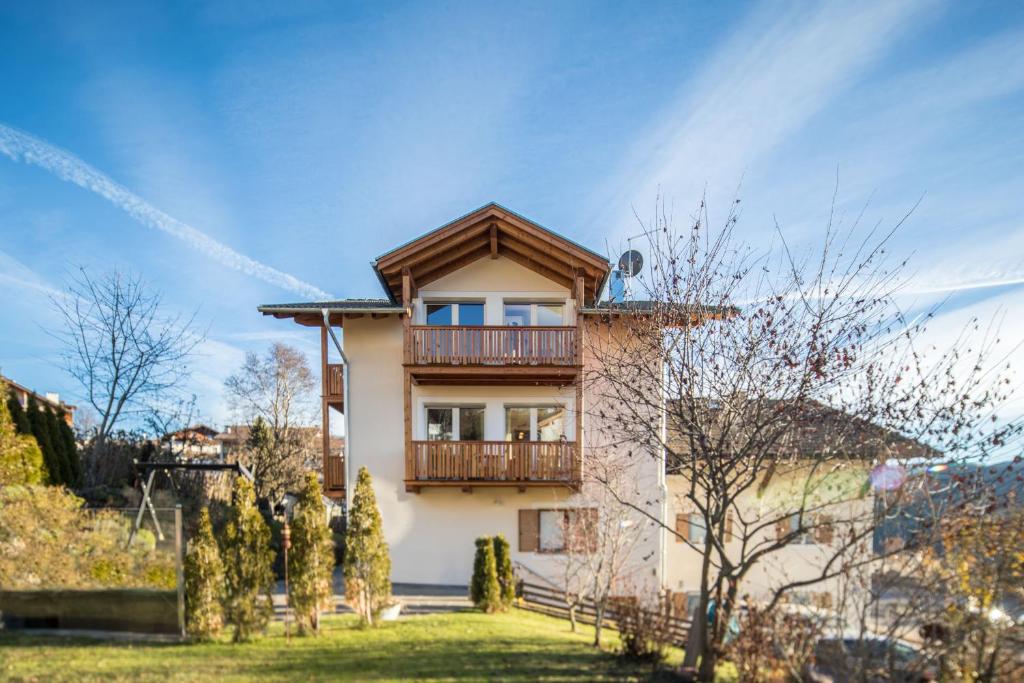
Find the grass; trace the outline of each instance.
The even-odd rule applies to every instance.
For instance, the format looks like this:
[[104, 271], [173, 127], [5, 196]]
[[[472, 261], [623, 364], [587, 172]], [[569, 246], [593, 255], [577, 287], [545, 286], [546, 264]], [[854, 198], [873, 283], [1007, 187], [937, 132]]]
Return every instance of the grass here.
[[567, 621], [515, 609], [507, 614], [487, 615], [471, 611], [410, 617], [372, 629], [360, 629], [353, 615], [326, 617], [321, 637], [284, 639], [282, 624], [274, 623], [268, 636], [251, 643], [235, 645], [225, 642], [198, 644], [133, 644], [0, 633], [0, 681], [215, 681], [354, 680], [365, 681], [420, 680], [443, 681], [623, 681], [650, 680], [651, 667], [626, 665], [610, 654], [591, 648], [592, 629], [582, 625], [578, 634], [571, 633]]

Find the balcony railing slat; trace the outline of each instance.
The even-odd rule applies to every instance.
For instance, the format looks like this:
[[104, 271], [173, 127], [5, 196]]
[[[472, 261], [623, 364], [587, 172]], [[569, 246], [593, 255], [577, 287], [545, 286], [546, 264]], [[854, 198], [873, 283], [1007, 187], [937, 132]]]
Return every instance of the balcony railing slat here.
[[411, 456], [407, 461], [407, 479], [421, 481], [503, 481], [528, 483], [532, 481], [551, 482], [571, 482], [579, 480], [577, 443], [572, 442], [438, 441], [413, 441]]
[[577, 365], [575, 348], [576, 328], [567, 326], [552, 327], [472, 326], [412, 326], [412, 349], [413, 363], [428, 365], [491, 365], [514, 364], [541, 365]]

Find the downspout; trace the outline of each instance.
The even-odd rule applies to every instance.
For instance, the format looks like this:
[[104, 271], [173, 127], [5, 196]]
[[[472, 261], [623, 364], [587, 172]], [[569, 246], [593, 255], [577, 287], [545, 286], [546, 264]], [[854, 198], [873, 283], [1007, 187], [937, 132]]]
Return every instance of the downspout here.
[[351, 451], [350, 412], [350, 382], [349, 363], [346, 355], [329, 321], [329, 314], [327, 308], [321, 308], [324, 324], [340, 356], [343, 370], [343, 394], [345, 437], [344, 475], [345, 479], [345, 510], [347, 515], [351, 499], [351, 478], [350, 473]]

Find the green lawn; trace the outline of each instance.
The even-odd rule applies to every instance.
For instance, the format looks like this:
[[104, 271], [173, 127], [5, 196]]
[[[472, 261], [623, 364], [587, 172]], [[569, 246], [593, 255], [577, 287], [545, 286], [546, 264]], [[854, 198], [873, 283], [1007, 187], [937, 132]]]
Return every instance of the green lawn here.
[[611, 655], [591, 648], [592, 631], [583, 625], [577, 634], [570, 633], [567, 621], [517, 610], [494, 616], [471, 612], [407, 617], [377, 629], [361, 630], [350, 615], [327, 618], [320, 638], [293, 638], [286, 643], [281, 623], [274, 624], [269, 636], [250, 644], [143, 645], [11, 634], [0, 634], [0, 681], [205, 681], [363, 680], [536, 681], [649, 680], [651, 668], [624, 665]]

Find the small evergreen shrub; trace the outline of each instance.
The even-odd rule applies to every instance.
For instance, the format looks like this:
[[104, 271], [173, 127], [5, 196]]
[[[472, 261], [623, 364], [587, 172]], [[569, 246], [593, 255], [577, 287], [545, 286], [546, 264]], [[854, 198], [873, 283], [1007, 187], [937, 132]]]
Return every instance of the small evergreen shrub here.
[[326, 510], [322, 500], [321, 488], [315, 473], [307, 473], [305, 486], [294, 508], [291, 529], [292, 543], [288, 558], [290, 603], [295, 612], [300, 634], [318, 633], [320, 612], [331, 607], [333, 595], [332, 575], [334, 566], [334, 545], [331, 532], [326, 521]]
[[[42, 483], [46, 476], [43, 455], [34, 437], [27, 433], [20, 433], [19, 420], [27, 423], [27, 419], [20, 410], [20, 404], [13, 400], [7, 403], [0, 402], [0, 486], [11, 485], [34, 485]], [[21, 417], [16, 419], [9, 411], [8, 407], [11, 402], [19, 412]]]
[[187, 607], [186, 625], [188, 634], [197, 640], [211, 640], [220, 634], [224, 625], [225, 577], [224, 567], [213, 531], [208, 508], [203, 508], [200, 514], [198, 526], [195, 536], [190, 540], [184, 566]]
[[233, 641], [238, 642], [249, 640], [258, 633], [264, 631], [272, 614], [271, 590], [275, 579], [273, 571], [274, 554], [270, 546], [270, 529], [255, 505], [255, 492], [252, 482], [240, 475], [236, 480], [233, 492], [233, 498], [224, 534], [222, 553], [225, 569], [227, 595], [225, 609], [226, 621], [234, 627]]
[[345, 599], [360, 617], [364, 625], [373, 626], [380, 611], [391, 600], [391, 584], [390, 579], [391, 563], [387, 544], [384, 540], [380, 513], [377, 506], [370, 473], [362, 466], [359, 471], [347, 522], [345, 555], [343, 565], [345, 581]]
[[492, 538], [502, 605], [506, 609], [514, 605], [516, 594], [516, 584], [511, 557], [511, 550], [509, 542], [501, 533]]
[[492, 613], [502, 609], [501, 590], [499, 583], [493, 541], [491, 537], [481, 537], [476, 540], [476, 549], [473, 572], [470, 587], [470, 598], [476, 608], [488, 613]]

